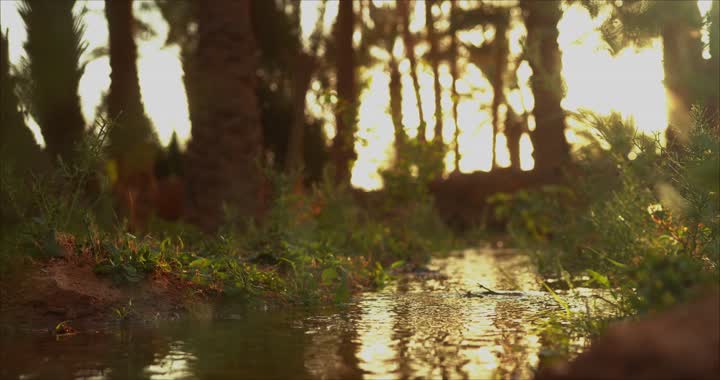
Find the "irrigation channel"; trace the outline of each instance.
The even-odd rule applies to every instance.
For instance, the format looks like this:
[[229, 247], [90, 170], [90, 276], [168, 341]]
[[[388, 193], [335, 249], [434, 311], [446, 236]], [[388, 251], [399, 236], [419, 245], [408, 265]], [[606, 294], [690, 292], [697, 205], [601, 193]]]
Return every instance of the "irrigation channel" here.
[[[1, 377], [11, 379], [280, 379], [408, 378], [530, 379], [543, 343], [537, 328], [548, 320], [548, 312], [560, 309], [550, 294], [541, 290], [525, 257], [510, 250], [484, 248], [457, 252], [446, 258], [433, 260], [427, 273], [404, 276], [380, 291], [360, 294], [344, 305], [303, 308], [276, 309], [262, 305], [218, 312], [217, 317], [207, 321], [181, 320], [139, 324], [59, 338], [43, 334], [13, 335], [12, 341], [0, 341]], [[483, 291], [479, 283], [497, 292]], [[583, 299], [575, 298], [573, 303], [582, 304]]]

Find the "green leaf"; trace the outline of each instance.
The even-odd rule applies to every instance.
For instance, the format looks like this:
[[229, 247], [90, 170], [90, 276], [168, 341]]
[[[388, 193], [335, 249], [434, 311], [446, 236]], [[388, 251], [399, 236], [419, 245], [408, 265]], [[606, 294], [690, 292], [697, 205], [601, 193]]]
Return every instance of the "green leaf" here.
[[609, 281], [607, 277], [595, 271], [589, 269], [586, 271], [593, 279], [593, 280], [601, 285], [606, 288], [609, 288], [610, 284]]
[[331, 267], [324, 270], [323, 270], [321, 275], [321, 279], [324, 284], [328, 284], [332, 282], [334, 280], [338, 278], [338, 274], [335, 268]]
[[198, 258], [190, 263], [189, 266], [190, 268], [201, 269], [207, 268], [210, 264], [210, 260], [206, 258]]
[[546, 289], [551, 294], [553, 298], [565, 311], [567, 316], [570, 316], [571, 312], [570, 308], [568, 303], [564, 301], [561, 297], [548, 286], [547, 283], [543, 282], [542, 284]]

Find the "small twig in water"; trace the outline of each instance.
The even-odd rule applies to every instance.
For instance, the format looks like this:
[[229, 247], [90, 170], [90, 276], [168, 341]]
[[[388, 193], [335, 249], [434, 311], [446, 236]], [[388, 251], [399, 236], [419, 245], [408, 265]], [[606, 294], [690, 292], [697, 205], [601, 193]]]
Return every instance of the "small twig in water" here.
[[499, 293], [479, 283], [476, 284], [481, 288], [485, 290], [490, 294], [492, 294], [497, 295], [501, 293]]

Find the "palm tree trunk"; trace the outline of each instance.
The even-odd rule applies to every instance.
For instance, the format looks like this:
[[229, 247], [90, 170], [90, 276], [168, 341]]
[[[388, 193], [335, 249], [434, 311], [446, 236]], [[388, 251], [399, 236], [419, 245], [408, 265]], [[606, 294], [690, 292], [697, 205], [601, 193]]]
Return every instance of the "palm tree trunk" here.
[[434, 82], [434, 96], [435, 110], [434, 115], [435, 119], [434, 134], [433, 141], [437, 142], [442, 145], [443, 141], [442, 136], [443, 126], [442, 103], [442, 91], [439, 72], [438, 44], [432, 11], [433, 0], [425, 0], [425, 2], [427, 37], [430, 46], [429, 57], [432, 67]]
[[105, 10], [108, 23], [111, 75], [111, 83], [108, 98], [108, 110], [110, 118], [115, 119], [120, 115], [116, 125], [110, 132], [110, 156], [118, 162], [118, 171], [121, 178], [136, 173], [151, 170], [153, 162], [153, 153], [157, 145], [157, 140], [151, 124], [145, 113], [141, 98], [137, 66], [137, 48], [134, 40], [133, 23], [132, 0], [105, 0]]
[[524, 13], [527, 32], [527, 39], [528, 61], [533, 71], [531, 79], [531, 87], [535, 101], [533, 112], [536, 124], [536, 128], [531, 135], [534, 151], [535, 169], [544, 173], [552, 174], [569, 161], [569, 146], [564, 135], [565, 127], [565, 115], [560, 103], [563, 97], [563, 87], [561, 73], [562, 68], [561, 55], [557, 41], [559, 33], [557, 26], [562, 14], [558, 0], [540, 2], [525, 0], [520, 3]]
[[302, 170], [304, 166], [304, 156], [303, 147], [305, 123], [306, 95], [309, 88], [316, 62], [313, 56], [301, 52], [296, 59], [295, 71], [293, 81], [293, 119], [288, 140], [288, 149], [285, 162], [287, 172]]
[[210, 2], [194, 2], [197, 25], [197, 44], [195, 57], [192, 62], [194, 75], [192, 86], [197, 111], [192, 114], [192, 139], [188, 145], [187, 158], [187, 174], [190, 220], [209, 231], [216, 229], [223, 220], [224, 211], [230, 211], [242, 221], [260, 217], [263, 210], [263, 200], [261, 196], [262, 177], [258, 163], [262, 150], [262, 130], [255, 88], [256, 46], [251, 24], [250, 1], [214, 0]]
[[712, 4], [709, 17], [710, 21], [709, 28], [709, 48], [710, 58], [707, 69], [711, 80], [710, 85], [713, 90], [711, 94], [710, 104], [711, 110], [713, 110], [718, 120], [720, 120], [720, 2], [715, 0]]
[[402, 117], [402, 91], [401, 76], [397, 61], [390, 50], [391, 57], [389, 62], [390, 76], [389, 90], [390, 94], [390, 110], [394, 128], [395, 142], [395, 148], [396, 154], [397, 156], [402, 149], [402, 145], [405, 143], [406, 137], [403, 126]]
[[415, 45], [413, 36], [409, 29], [410, 19], [409, 0], [405, 1], [397, 1], [397, 7], [402, 24], [402, 34], [405, 47], [405, 52], [410, 64], [410, 70], [419, 116], [420, 124], [418, 128], [418, 137], [419, 141], [424, 142], [425, 140], [426, 123], [422, 106], [419, 81], [417, 73], [417, 63], [414, 50]]
[[[458, 75], [457, 58], [458, 60], [458, 45], [456, 33], [451, 24], [450, 57], [450, 73], [452, 77], [452, 103], [453, 121], [455, 126], [454, 139], [454, 158], [455, 170], [459, 172], [460, 155], [459, 142], [460, 128], [458, 122], [458, 109], [459, 97], [456, 86]], [[450, 0], [450, 19], [454, 21], [456, 10], [456, 0]]]
[[494, 44], [495, 48], [495, 60], [493, 77], [492, 81], [493, 89], [492, 116], [493, 123], [492, 142], [492, 169], [497, 168], [497, 138], [500, 126], [499, 107], [505, 102], [504, 91], [504, 76], [507, 65], [507, 56], [508, 52], [507, 43], [507, 25], [502, 22], [496, 24], [496, 32]]
[[506, 136], [507, 140], [508, 149], [510, 157], [510, 167], [514, 170], [518, 171], [521, 169], [520, 160], [520, 139], [525, 129], [525, 121], [524, 116], [516, 114], [512, 108], [513, 107], [508, 107], [508, 111], [506, 119], [504, 132]]
[[684, 1], [679, 2], [663, 2], [655, 5], [659, 7], [664, 7], [663, 12], [676, 17], [668, 17], [669, 21], [664, 24], [661, 31], [663, 43], [663, 61], [666, 89], [670, 96], [670, 107], [669, 118], [670, 126], [667, 131], [669, 143], [673, 143], [676, 138], [683, 138], [688, 132], [692, 123], [690, 112], [692, 106], [707, 100], [701, 84], [708, 78], [702, 78], [703, 66], [702, 51], [703, 47], [699, 33], [702, 27], [702, 19], [696, 4]]
[[25, 23], [27, 34], [25, 49], [27, 56], [26, 65], [32, 79], [32, 84], [29, 93], [31, 114], [40, 126], [46, 146], [46, 151], [53, 160], [59, 156], [66, 162], [72, 162], [76, 155], [76, 146], [83, 136], [85, 123], [81, 110], [78, 92], [78, 85], [84, 69], [79, 63], [85, 45], [82, 41], [83, 27], [81, 23], [73, 14], [72, 9], [76, 0], [23, 0], [18, 11]]
[[349, 183], [351, 175], [351, 165], [357, 156], [354, 150], [354, 138], [357, 113], [357, 96], [355, 66], [355, 53], [353, 47], [353, 34], [355, 22], [355, 16], [353, 10], [353, 1], [344, 0], [339, 2], [339, 7], [335, 30], [336, 45], [337, 51], [336, 64], [338, 107], [336, 111], [336, 134], [333, 140], [332, 151], [336, 174], [335, 178], [338, 183]]
[[[23, 175], [34, 169], [40, 169], [44, 160], [44, 155], [27, 126], [19, 107], [19, 100], [15, 92], [16, 80], [10, 73], [8, 41], [0, 26], [0, 161], [11, 165], [17, 175]], [[4, 220], [5, 212], [0, 211], [0, 223]], [[11, 211], [9, 207], [4, 211]]]

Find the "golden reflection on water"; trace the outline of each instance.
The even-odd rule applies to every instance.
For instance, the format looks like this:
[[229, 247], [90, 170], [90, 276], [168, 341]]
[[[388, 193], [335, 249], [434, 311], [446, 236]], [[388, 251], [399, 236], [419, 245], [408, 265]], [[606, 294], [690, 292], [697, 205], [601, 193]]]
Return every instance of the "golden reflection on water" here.
[[187, 378], [193, 374], [190, 368], [189, 362], [197, 359], [191, 354], [183, 351], [183, 341], [177, 341], [170, 344], [171, 350], [165, 355], [157, 359], [156, 362], [146, 367], [145, 372], [151, 380], [167, 380]]
[[[510, 251], [482, 249], [466, 251], [446, 259], [435, 259], [430, 266], [446, 275], [427, 278], [404, 277], [381, 291], [361, 294], [343, 306], [322, 305], [310, 308], [246, 308], [241, 304], [238, 311], [217, 312], [221, 319], [203, 322], [188, 320], [128, 326], [126, 330], [113, 325], [104, 332], [86, 332], [61, 339], [48, 335], [6, 336], [0, 328], [0, 355], [4, 360], [0, 373], [0, 378], [190, 379], [195, 378], [233, 379], [240, 378], [286, 379], [291, 378], [333, 379], [346, 378], [384, 379], [403, 378], [529, 378], [537, 364], [542, 342], [535, 331], [550, 311], [561, 309], [547, 293], [539, 291], [526, 259]], [[478, 283], [499, 291], [523, 291], [506, 294], [478, 296]], [[573, 309], [582, 310], [581, 298], [569, 298]], [[466, 297], [466, 291], [476, 292], [475, 297]]]
[[[365, 378], [377, 379], [398, 378], [489, 378], [500, 372], [517, 375], [529, 375], [531, 367], [536, 365], [540, 339], [532, 332], [532, 325], [539, 319], [539, 313], [553, 307], [546, 294], [530, 290], [536, 288], [532, 273], [527, 270], [525, 261], [515, 256], [498, 258], [491, 251], [480, 253], [469, 251], [463, 257], [435, 261], [434, 265], [449, 275], [449, 280], [411, 281], [402, 281], [393, 289], [365, 296], [357, 303], [362, 311], [357, 325], [359, 346], [357, 356], [360, 368], [366, 371]], [[523, 297], [509, 296], [466, 298], [461, 295], [464, 290], [478, 290], [477, 283], [496, 289], [513, 289], [517, 286], [529, 291]], [[498, 266], [507, 269], [498, 271]]]

